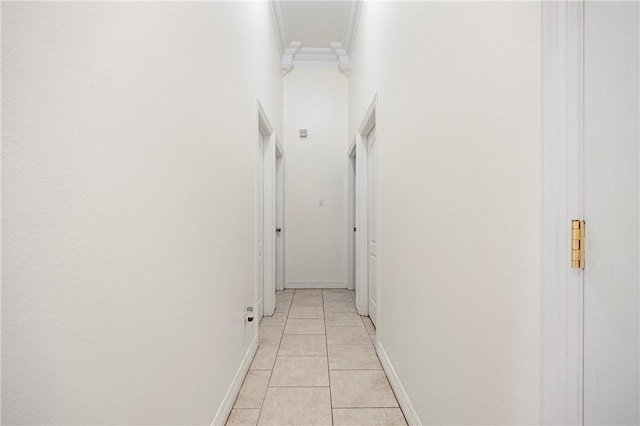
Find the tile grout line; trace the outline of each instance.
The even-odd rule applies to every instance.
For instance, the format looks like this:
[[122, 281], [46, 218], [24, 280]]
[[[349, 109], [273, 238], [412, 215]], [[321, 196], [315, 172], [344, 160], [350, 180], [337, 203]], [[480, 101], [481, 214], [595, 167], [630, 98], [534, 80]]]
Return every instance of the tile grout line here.
[[329, 356], [328, 345], [327, 330], [326, 313], [325, 309], [324, 290], [321, 290], [322, 298], [322, 306], [324, 321], [325, 337], [325, 341], [327, 361], [327, 370], [329, 386], [329, 400], [330, 404], [331, 424], [334, 425], [333, 412], [333, 406], [331, 390], [331, 382], [330, 373]]
[[[256, 423], [256, 426], [260, 423], [260, 418], [262, 415], [265, 399], [266, 401], [266, 396], [270, 386], [269, 387], [273, 374], [273, 370], [274, 370], [283, 336], [284, 336], [284, 330], [286, 327], [286, 323], [288, 320], [289, 313], [293, 302], [293, 296], [288, 309], [286, 313], [287, 318], [285, 320], [285, 324], [283, 327], [283, 331], [277, 346], [276, 355], [272, 366], [269, 375], [269, 379], [267, 383], [267, 388], [265, 391], [259, 411], [258, 419]], [[294, 294], [295, 296], [295, 289]]]

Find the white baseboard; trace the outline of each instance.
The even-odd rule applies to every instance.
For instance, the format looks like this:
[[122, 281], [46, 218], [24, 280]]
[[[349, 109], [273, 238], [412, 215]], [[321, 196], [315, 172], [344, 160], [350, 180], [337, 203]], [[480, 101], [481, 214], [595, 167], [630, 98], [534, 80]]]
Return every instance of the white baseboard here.
[[306, 280], [304, 281], [289, 281], [285, 282], [285, 288], [297, 289], [318, 288], [347, 288], [347, 281], [318, 281]]
[[224, 425], [226, 422], [231, 412], [234, 403], [239, 393], [244, 380], [249, 370], [252, 361], [258, 348], [258, 341], [256, 336], [251, 343], [233, 380], [220, 406], [212, 423], [213, 426]]
[[401, 409], [409, 425], [414, 426], [421, 426], [422, 424], [416, 412], [389, 359], [381, 344], [378, 342], [376, 346], [377, 353], [383, 368], [388, 378], [392, 388], [398, 400]]

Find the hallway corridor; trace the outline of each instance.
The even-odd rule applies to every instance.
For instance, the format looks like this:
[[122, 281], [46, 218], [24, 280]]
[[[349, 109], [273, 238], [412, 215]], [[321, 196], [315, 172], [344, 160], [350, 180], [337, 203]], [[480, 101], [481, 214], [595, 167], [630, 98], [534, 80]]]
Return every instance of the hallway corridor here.
[[276, 292], [276, 314], [262, 319], [259, 331], [260, 345], [227, 423], [229, 425], [300, 425], [304, 424], [327, 425], [407, 425], [376, 354], [374, 346], [375, 330], [369, 318], [360, 317], [356, 312], [353, 292], [343, 289], [325, 289], [289, 290]]

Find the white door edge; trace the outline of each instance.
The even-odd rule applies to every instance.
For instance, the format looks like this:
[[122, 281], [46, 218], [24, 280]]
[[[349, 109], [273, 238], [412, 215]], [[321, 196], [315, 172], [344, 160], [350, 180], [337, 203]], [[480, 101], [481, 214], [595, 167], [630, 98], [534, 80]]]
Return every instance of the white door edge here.
[[582, 424], [583, 377], [582, 373], [583, 357], [583, 271], [570, 269], [569, 240], [570, 219], [582, 219], [583, 213], [582, 203], [583, 183], [582, 167], [583, 133], [583, 1], [563, 1], [542, 2], [543, 106], [541, 243], [541, 320], [542, 324], [541, 371], [541, 424]]

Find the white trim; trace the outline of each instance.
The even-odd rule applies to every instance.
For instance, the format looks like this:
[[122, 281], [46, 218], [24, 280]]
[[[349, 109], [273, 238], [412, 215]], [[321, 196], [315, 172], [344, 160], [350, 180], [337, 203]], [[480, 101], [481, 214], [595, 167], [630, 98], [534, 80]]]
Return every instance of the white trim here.
[[358, 25], [361, 2], [363, 0], [351, 0], [348, 5], [349, 9], [347, 13], [347, 23], [343, 37], [344, 47], [348, 55], [350, 55]]
[[294, 57], [300, 48], [302, 42], [298, 41], [293, 41], [284, 51], [282, 55], [281, 64], [281, 74], [284, 76], [290, 72], [291, 72], [294, 66]]
[[270, 1], [274, 26], [280, 49], [280, 53], [284, 53], [286, 48], [288, 47], [288, 35], [286, 29], [284, 14], [284, 11], [282, 7], [282, 3], [279, 1]]
[[409, 426], [416, 426], [422, 425], [417, 413], [412, 404], [407, 393], [402, 384], [381, 343], [378, 341], [376, 345], [376, 352], [386, 375], [395, 394], [401, 409]]
[[583, 271], [570, 269], [569, 220], [582, 218], [582, 189], [583, 97], [583, 1], [562, 1], [542, 2], [543, 82], [542, 196], [541, 221], [541, 318], [542, 334], [541, 357], [541, 424], [582, 424], [583, 366]]
[[[276, 221], [275, 187], [276, 183], [275, 169], [276, 151], [276, 135], [258, 98], [257, 102], [258, 138], [264, 137], [263, 149], [265, 155], [258, 161], [264, 161], [263, 178], [257, 181], [262, 181], [264, 202], [263, 237], [263, 262], [264, 267], [263, 280], [263, 311], [261, 315], [270, 316], [275, 312], [276, 267], [275, 263], [276, 243], [275, 235]], [[256, 275], [256, 305], [259, 298], [257, 293], [259, 285], [257, 273]], [[259, 240], [256, 235], [255, 241]], [[256, 262], [258, 257], [256, 252]]]
[[340, 42], [330, 42], [331, 48], [337, 58], [338, 62], [338, 70], [344, 74], [345, 76], [349, 77], [350, 73], [350, 68], [351, 64], [349, 55], [347, 51]]
[[338, 60], [334, 58], [332, 59], [314, 59], [312, 58], [298, 59], [297, 58], [293, 60], [292, 68], [338, 68], [339, 64]]
[[[368, 227], [367, 196], [368, 191], [367, 182], [367, 164], [368, 159], [367, 136], [378, 123], [378, 95], [376, 92], [355, 137], [356, 159], [356, 229], [362, 231], [356, 231], [356, 307], [359, 315], [369, 315], [368, 304], [367, 262], [368, 256], [368, 250], [367, 231]], [[379, 307], [375, 317], [379, 323]], [[377, 137], [378, 148], [380, 139], [378, 130]], [[378, 307], [381, 299], [377, 297]], [[378, 284], [380, 284], [380, 276], [378, 275]], [[377, 248], [380, 250], [380, 241]]]
[[354, 137], [348, 148], [347, 155], [349, 157], [355, 157], [356, 153], [356, 138]]
[[347, 288], [347, 281], [342, 280], [340, 281], [329, 281], [303, 280], [298, 281], [285, 281], [285, 289], [296, 289], [319, 288]]
[[213, 420], [212, 425], [216, 426], [225, 424], [231, 412], [234, 403], [239, 393], [244, 380], [249, 370], [252, 361], [258, 349], [258, 338], [255, 336], [246, 352], [244, 357], [224, 398]]

